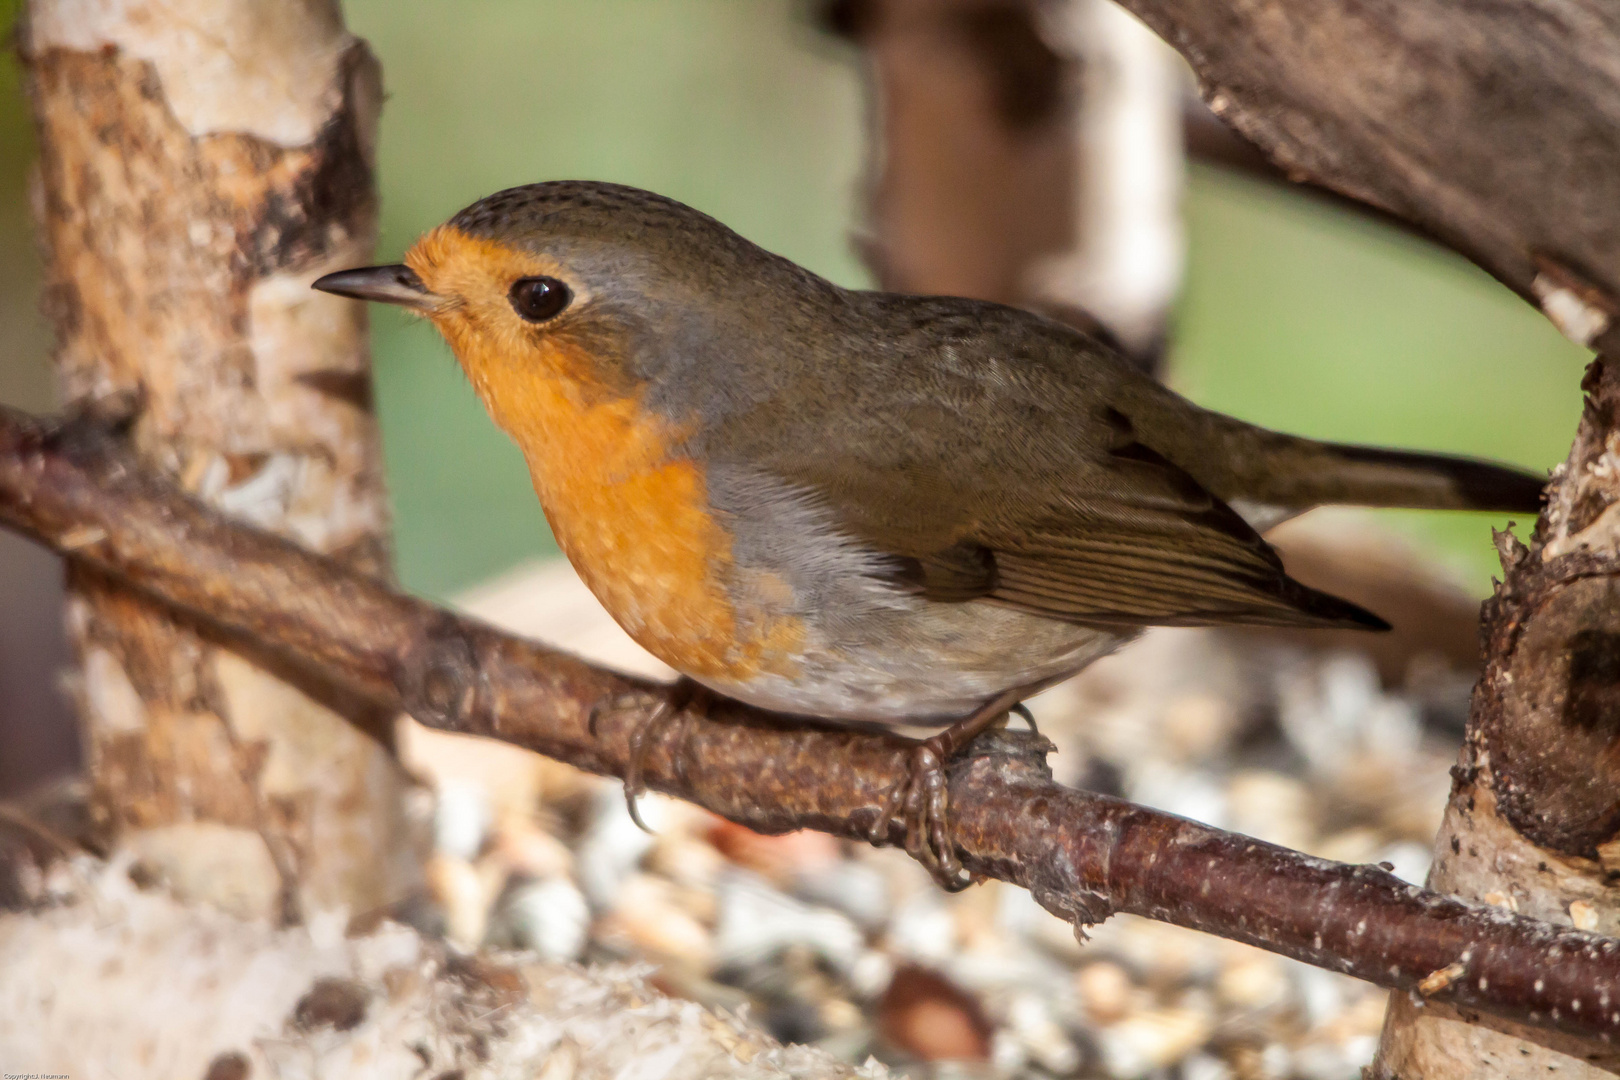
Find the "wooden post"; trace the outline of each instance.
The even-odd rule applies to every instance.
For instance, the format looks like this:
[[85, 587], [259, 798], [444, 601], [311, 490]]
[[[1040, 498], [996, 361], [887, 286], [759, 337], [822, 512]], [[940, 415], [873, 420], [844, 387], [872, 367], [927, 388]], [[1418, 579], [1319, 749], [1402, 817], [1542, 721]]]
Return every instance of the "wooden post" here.
[[[1620, 694], [1620, 517], [1608, 511], [1620, 502], [1620, 475], [1611, 464], [1620, 429], [1620, 371], [1602, 357], [1587, 372], [1587, 406], [1568, 461], [1556, 470], [1547, 508], [1528, 548], [1511, 535], [1498, 534], [1505, 580], [1485, 607], [1486, 668], [1474, 692], [1467, 736], [1435, 848], [1430, 888], [1555, 923], [1620, 936]], [[1462, 1080], [1466, 1078], [1603, 1077], [1620, 1067], [1620, 1049], [1535, 1030], [1408, 994], [1394, 993], [1374, 1074], [1383, 1080]], [[1593, 998], [1584, 1007], [1620, 1010], [1620, 1002]]]
[[[362, 308], [307, 289], [316, 275], [369, 260], [375, 236], [374, 146], [381, 95], [379, 67], [364, 43], [345, 31], [336, 0], [126, 0], [92, 5], [66, 0], [30, 0], [19, 37], [41, 149], [35, 209], [47, 254], [46, 312], [56, 328], [58, 382], [69, 409], [121, 415], [142, 463], [245, 522], [269, 528], [376, 576], [388, 573], [387, 517]], [[417, 872], [402, 811], [403, 776], [386, 745], [391, 720], [236, 646], [207, 638], [137, 594], [70, 563], [69, 625], [78, 660], [77, 687], [97, 813], [134, 852], [144, 870], [186, 899], [205, 899], [244, 915], [296, 920], [322, 912], [364, 913], [401, 899]]]

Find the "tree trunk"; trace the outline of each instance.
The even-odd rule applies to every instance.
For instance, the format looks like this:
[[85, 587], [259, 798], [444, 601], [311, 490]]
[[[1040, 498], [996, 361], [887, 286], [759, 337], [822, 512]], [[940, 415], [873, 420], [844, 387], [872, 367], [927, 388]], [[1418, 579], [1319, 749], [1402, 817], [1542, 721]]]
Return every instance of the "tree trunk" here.
[[[35, 207], [47, 256], [46, 310], [57, 331], [57, 378], [70, 409], [123, 416], [142, 464], [237, 517], [381, 576], [388, 572], [387, 516], [361, 306], [311, 292], [307, 284], [323, 272], [368, 261], [375, 238], [374, 144], [380, 100], [380, 70], [365, 45], [344, 29], [335, 0], [127, 0], [90, 6], [68, 0], [31, 0], [19, 38], [42, 152]], [[185, 899], [207, 899], [240, 914], [294, 920], [322, 912], [367, 912], [401, 899], [416, 873], [402, 811], [403, 776], [385, 743], [390, 718], [279, 670], [247, 648], [209, 640], [129, 590], [70, 563], [69, 627], [78, 659], [77, 689], [98, 817], [134, 851], [143, 870]]]
[[[1437, 843], [1429, 887], [1552, 922], [1620, 937], [1620, 727], [1620, 510], [1620, 477], [1613, 451], [1620, 426], [1620, 372], [1600, 358], [1587, 373], [1587, 406], [1569, 459], [1557, 472], [1545, 514], [1528, 549], [1509, 534], [1498, 534], [1505, 579], [1484, 609], [1488, 665], [1475, 690], [1467, 739]], [[1584, 1043], [1395, 993], [1374, 1075], [1392, 1080], [1510, 1080], [1549, 1075], [1598, 1077], [1620, 1071], [1620, 1047]], [[1596, 999], [1587, 1008], [1617, 1010], [1620, 1002]]]

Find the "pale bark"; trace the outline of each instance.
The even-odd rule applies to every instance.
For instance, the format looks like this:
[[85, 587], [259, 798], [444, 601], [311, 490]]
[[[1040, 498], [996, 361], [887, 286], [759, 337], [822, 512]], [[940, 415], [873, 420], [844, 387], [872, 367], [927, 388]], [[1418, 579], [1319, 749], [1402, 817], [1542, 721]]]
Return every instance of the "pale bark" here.
[[1066, 251], [1041, 259], [1024, 271], [1022, 293], [1034, 307], [1089, 312], [1135, 356], [1156, 356], [1163, 348], [1171, 307], [1179, 296], [1185, 262], [1181, 202], [1184, 174], [1182, 115], [1187, 76], [1184, 64], [1158, 37], [1110, 0], [1070, 0], [1053, 8], [1048, 19], [1057, 25], [1070, 53], [1080, 58], [1080, 93], [1074, 127], [1077, 180], [1074, 191], [1076, 228]]
[[[381, 75], [368, 49], [344, 29], [335, 0], [276, 3], [263, 0], [31, 0], [20, 37], [42, 152], [35, 206], [47, 255], [46, 310], [56, 328], [59, 386], [71, 409], [124, 415], [141, 463], [227, 512], [374, 574], [388, 573], [387, 517], [376, 428], [371, 411], [365, 325], [358, 306], [308, 290], [316, 275], [369, 260], [375, 236], [376, 195], [372, 172]], [[242, 914], [297, 919], [319, 911], [375, 909], [400, 899], [415, 874], [402, 811], [403, 776], [380, 741], [387, 717], [305, 681], [292, 680], [252, 653], [209, 643], [117, 584], [74, 566], [68, 620], [78, 659], [77, 688], [98, 814], [182, 897], [212, 900]]]

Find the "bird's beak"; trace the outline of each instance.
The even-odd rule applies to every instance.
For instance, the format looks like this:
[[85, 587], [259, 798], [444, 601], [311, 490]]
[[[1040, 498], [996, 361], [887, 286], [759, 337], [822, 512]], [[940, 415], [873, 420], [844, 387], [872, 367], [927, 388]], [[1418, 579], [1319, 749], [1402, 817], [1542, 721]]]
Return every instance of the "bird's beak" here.
[[398, 305], [424, 312], [431, 311], [439, 305], [442, 298], [428, 289], [414, 271], [401, 263], [344, 270], [326, 275], [313, 282], [312, 288], [334, 294], [357, 299]]

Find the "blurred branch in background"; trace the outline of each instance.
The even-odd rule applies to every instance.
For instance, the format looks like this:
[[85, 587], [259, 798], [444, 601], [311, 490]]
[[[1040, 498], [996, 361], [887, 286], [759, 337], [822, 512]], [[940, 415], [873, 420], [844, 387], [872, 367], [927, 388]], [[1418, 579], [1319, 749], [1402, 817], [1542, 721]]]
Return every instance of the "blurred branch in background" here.
[[868, 219], [859, 244], [881, 287], [904, 292], [969, 296], [1035, 308], [1117, 339], [1146, 366], [1155, 367], [1164, 346], [1165, 322], [1180, 285], [1183, 240], [1180, 222], [1182, 73], [1179, 62], [1160, 41], [1107, 0], [971, 0], [840, 0], [822, 7], [823, 25], [862, 46], [869, 92]]
[[1430, 0], [1398, 4], [1275, 0], [1243, 6], [1179, 4], [1158, 0], [1123, 2], [1189, 59], [1211, 108], [1287, 171], [1408, 220], [1474, 260], [1543, 311], [1574, 341], [1603, 349], [1620, 309], [1620, 226], [1613, 212], [1619, 198], [1620, 75], [1610, 62], [1620, 24], [1611, 10], [1568, 0], [1539, 0], [1512, 6]]
[[1075, 186], [1077, 237], [1072, 249], [1036, 262], [1027, 271], [1026, 290], [1054, 313], [1084, 311], [1102, 323], [1134, 355], [1153, 356], [1166, 348], [1167, 322], [1182, 285], [1185, 240], [1180, 208], [1184, 179], [1182, 111], [1186, 77], [1183, 64], [1157, 36], [1110, 0], [1069, 0], [1043, 9], [1047, 33], [1078, 59], [1080, 75], [1079, 113], [1075, 123], [1077, 174]]
[[[630, 765], [632, 736], [670, 690], [609, 672], [416, 601], [273, 535], [235, 525], [137, 468], [116, 442], [90, 422], [54, 431], [10, 410], [0, 413], [0, 518], [185, 616], [209, 637], [248, 646], [388, 710], [403, 708], [431, 727], [504, 739], [595, 773], [624, 777]], [[1123, 910], [1218, 934], [1374, 982], [1552, 1029], [1547, 1040], [1611, 1039], [1620, 1034], [1620, 1016], [1576, 1003], [1620, 995], [1620, 940], [1555, 927], [1417, 890], [1381, 868], [1336, 864], [1052, 782], [1041, 737], [1001, 736], [952, 771], [949, 804], [964, 864], [971, 872], [1025, 886], [1045, 908], [1083, 927]], [[765, 834], [812, 828], [863, 840], [909, 761], [907, 743], [889, 736], [779, 724], [770, 715], [722, 701], [707, 715], [684, 714], [655, 733], [644, 761], [646, 783]], [[905, 826], [895, 821], [886, 840], [900, 843]]]

